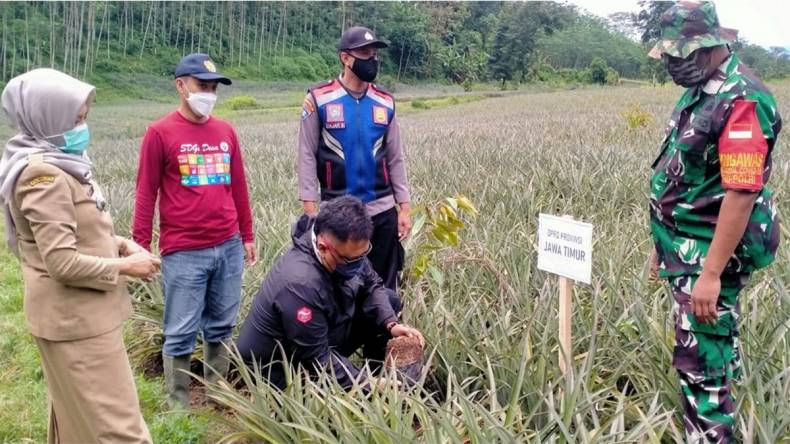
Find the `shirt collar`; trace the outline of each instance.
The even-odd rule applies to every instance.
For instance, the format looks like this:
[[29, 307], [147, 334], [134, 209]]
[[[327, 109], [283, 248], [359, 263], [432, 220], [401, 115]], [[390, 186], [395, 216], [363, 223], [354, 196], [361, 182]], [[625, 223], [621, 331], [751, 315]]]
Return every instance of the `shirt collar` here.
[[342, 77], [342, 73], [338, 76], [338, 80], [343, 88], [347, 91], [348, 94], [357, 99], [359, 99], [366, 95], [369, 84], [370, 83], [365, 83], [365, 86], [363, 90], [359, 92], [355, 91], [353, 91], [347, 87]]
[[317, 244], [317, 237], [315, 232], [314, 227], [310, 229], [311, 235], [311, 243], [315, 257], [323, 267], [323, 262], [322, 258], [319, 252]]
[[720, 65], [702, 88], [703, 92], [709, 95], [716, 95], [728, 77], [732, 70], [732, 62], [735, 61], [735, 54], [730, 54]]

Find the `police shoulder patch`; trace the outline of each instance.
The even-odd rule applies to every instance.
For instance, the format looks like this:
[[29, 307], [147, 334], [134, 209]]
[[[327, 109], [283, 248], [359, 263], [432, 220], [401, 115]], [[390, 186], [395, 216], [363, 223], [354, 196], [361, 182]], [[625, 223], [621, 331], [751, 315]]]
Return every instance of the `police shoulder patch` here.
[[55, 176], [51, 175], [44, 175], [33, 178], [27, 183], [27, 185], [31, 187], [46, 183], [53, 183], [55, 180]]
[[302, 120], [307, 118], [315, 112], [315, 105], [313, 101], [309, 95], [303, 101], [301, 116]]
[[304, 99], [303, 105], [303, 109], [304, 109], [310, 113], [316, 112], [315, 111], [315, 106], [313, 102], [309, 96]]

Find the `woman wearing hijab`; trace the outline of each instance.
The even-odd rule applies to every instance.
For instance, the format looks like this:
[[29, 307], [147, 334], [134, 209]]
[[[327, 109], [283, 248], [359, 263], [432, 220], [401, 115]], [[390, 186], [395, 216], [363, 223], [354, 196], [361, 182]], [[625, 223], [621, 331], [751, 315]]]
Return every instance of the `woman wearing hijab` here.
[[92, 178], [92, 164], [85, 152], [90, 138], [86, 120], [95, 91], [92, 86], [53, 69], [37, 69], [11, 79], [2, 93], [2, 106], [18, 133], [8, 141], [0, 161], [0, 201], [5, 217], [6, 239], [10, 248], [21, 260], [25, 287], [24, 306], [28, 326], [37, 343], [51, 400], [49, 442], [150, 443], [151, 438], [141, 414], [135, 386], [122, 336], [122, 323], [131, 314], [131, 303], [125, 287], [125, 277], [150, 279], [158, 272], [159, 260], [133, 242], [116, 236], [102, 193]]

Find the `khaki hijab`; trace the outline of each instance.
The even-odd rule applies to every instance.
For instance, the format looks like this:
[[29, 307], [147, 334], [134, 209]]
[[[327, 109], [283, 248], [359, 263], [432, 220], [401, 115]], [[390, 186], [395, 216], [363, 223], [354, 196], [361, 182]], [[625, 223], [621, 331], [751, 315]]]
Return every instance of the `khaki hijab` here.
[[95, 96], [95, 90], [93, 86], [53, 69], [35, 69], [10, 80], [2, 93], [2, 106], [10, 122], [19, 132], [7, 142], [0, 161], [0, 201], [5, 217], [6, 240], [11, 250], [17, 255], [16, 230], [10, 215], [9, 203], [14, 189], [17, 177], [28, 164], [28, 157], [32, 154], [42, 154], [43, 161], [58, 167], [82, 183], [94, 185], [94, 197], [99, 207], [104, 208], [105, 202], [99, 188], [92, 180], [92, 163], [86, 154], [75, 155], [62, 152], [59, 147], [64, 145], [63, 133], [73, 128], [81, 107]]

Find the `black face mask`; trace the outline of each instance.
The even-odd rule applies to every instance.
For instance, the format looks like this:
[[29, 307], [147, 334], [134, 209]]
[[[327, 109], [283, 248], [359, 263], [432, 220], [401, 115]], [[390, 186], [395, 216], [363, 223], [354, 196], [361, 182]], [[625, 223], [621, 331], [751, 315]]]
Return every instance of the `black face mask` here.
[[361, 59], [353, 56], [354, 62], [350, 70], [361, 80], [365, 82], [372, 82], [377, 77], [379, 66], [379, 62], [375, 57], [375, 56], [368, 59]]
[[702, 84], [709, 76], [709, 74], [707, 66], [710, 60], [704, 63], [699, 62], [708, 54], [704, 51], [698, 50], [689, 57], [684, 59], [666, 56], [665, 63], [668, 71], [673, 80], [673, 82], [682, 87], [689, 88]]

